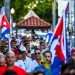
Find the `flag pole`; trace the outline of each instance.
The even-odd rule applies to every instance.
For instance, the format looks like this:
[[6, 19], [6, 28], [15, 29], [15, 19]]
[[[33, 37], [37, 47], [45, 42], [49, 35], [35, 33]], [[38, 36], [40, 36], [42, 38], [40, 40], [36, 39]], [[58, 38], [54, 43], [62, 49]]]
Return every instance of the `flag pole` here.
[[[66, 25], [65, 21], [66, 23], [65, 16], [65, 9], [64, 12], [63, 17], [64, 29], [63, 27], [64, 35], [64, 40], [65, 38], [64, 43], [64, 54], [66, 58], [66, 52], [67, 54], [66, 49]], [[65, 63], [66, 61], [67, 57], [66, 59], [65, 57]]]
[[11, 37], [12, 33], [12, 25], [11, 27], [12, 23], [11, 14], [10, 16], [10, 20], [9, 24], [10, 22], [10, 27], [9, 38], [9, 51], [11, 51], [11, 39], [12, 35]]
[[8, 21], [10, 24], [10, 29], [9, 38], [8, 43], [9, 41], [9, 47], [8, 47], [10, 52], [11, 48], [11, 29], [10, 16], [10, 4], [11, 0], [4, 0], [5, 11]]
[[[66, 21], [67, 20], [67, 17], [69, 19], [69, 2], [66, 2], [66, 7], [63, 13], [63, 21], [64, 21], [64, 38], [66, 39], [64, 40], [64, 45], [65, 47], [64, 47], [64, 50], [66, 50], [65, 57], [67, 57], [65, 58], [66, 59], [66, 63], [69, 60], [69, 57], [70, 57], [70, 51], [69, 50], [70, 50], [70, 47], [69, 46], [70, 46], [70, 44], [68, 44], [68, 37], [69, 35], [67, 34], [67, 28], [66, 28], [67, 26], [66, 25], [68, 24], [68, 21], [70, 21], [68, 20], [68, 21]], [[68, 45], [67, 45], [68, 44]]]
[[53, 9], [52, 7], [52, 11], [53, 21], [53, 31], [56, 25], [56, 0], [54, 0], [53, 4], [52, 5]]

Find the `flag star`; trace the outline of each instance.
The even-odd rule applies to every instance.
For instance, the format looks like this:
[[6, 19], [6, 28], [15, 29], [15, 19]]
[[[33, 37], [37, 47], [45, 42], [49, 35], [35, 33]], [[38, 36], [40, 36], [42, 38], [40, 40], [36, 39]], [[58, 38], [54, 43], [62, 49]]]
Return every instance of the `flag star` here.
[[9, 38], [9, 34], [5, 34], [5, 37], [8, 38]]
[[3, 23], [6, 27], [6, 22], [4, 22]]

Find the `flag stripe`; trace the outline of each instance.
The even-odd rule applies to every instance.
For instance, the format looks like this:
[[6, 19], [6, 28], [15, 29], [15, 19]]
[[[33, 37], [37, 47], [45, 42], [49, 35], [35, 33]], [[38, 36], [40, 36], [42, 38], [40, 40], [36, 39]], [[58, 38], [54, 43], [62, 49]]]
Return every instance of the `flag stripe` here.
[[3, 14], [1, 21], [1, 28], [2, 26], [1, 31], [0, 35], [1, 35], [0, 39], [4, 39], [5, 41], [5, 39], [9, 39], [9, 36], [8, 36], [10, 32], [10, 25], [8, 21], [6, 16], [4, 15]]

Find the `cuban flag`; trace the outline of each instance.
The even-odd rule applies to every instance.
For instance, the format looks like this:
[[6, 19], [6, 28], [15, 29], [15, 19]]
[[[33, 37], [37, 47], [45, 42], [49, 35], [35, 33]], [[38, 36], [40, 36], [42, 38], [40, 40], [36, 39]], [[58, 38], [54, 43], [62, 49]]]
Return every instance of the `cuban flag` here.
[[52, 30], [51, 32], [50, 30], [46, 35], [46, 42], [49, 44], [51, 38], [53, 34]]
[[3, 15], [1, 20], [0, 29], [0, 39], [3, 40], [8, 40], [9, 38], [10, 29], [10, 25], [8, 21], [6, 16], [4, 15]]
[[65, 62], [66, 58], [66, 51], [64, 47], [65, 47], [64, 44], [65, 46], [64, 41], [65, 41], [64, 34], [64, 28], [63, 17], [60, 17], [58, 21], [58, 23], [54, 31], [54, 33], [51, 39], [51, 46], [50, 50], [51, 50], [54, 56], [53, 57], [53, 63], [52, 67], [53, 71], [54, 74], [52, 75], [59, 75], [60, 70], [59, 72], [60, 68], [61, 70], [61, 65]]
[[[64, 16], [65, 15], [61, 16], [60, 16], [58, 20], [58, 22], [55, 29], [52, 37], [51, 36], [50, 45], [51, 45], [50, 49], [53, 55], [52, 59], [53, 57], [52, 68], [53, 73], [52, 71], [53, 75], [59, 75], [61, 68], [62, 64], [66, 62], [67, 57], [66, 56], [66, 49], [67, 51], [66, 47], [67, 49], [66, 44], [66, 33], [65, 35], [66, 31], [65, 33], [66, 29]], [[64, 12], [65, 12], [65, 11], [64, 10]]]
[[63, 17], [60, 17], [58, 21], [58, 23], [55, 29], [52, 37], [51, 38], [51, 45], [50, 49], [51, 51], [55, 50], [55, 56], [57, 56], [60, 60], [64, 61], [65, 59], [66, 54], [64, 48], [64, 30]]

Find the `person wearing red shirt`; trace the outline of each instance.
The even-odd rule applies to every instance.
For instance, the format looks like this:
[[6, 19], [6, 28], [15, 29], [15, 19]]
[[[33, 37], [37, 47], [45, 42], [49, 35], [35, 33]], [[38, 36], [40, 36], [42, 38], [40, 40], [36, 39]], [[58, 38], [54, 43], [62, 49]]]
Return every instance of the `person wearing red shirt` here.
[[5, 55], [4, 54], [0, 52], [0, 75], [3, 75], [4, 71], [5, 73], [6, 68], [5, 59]]
[[24, 70], [19, 67], [15, 66], [14, 63], [16, 59], [15, 54], [13, 51], [9, 51], [6, 55], [6, 60], [7, 66], [7, 70], [11, 70], [15, 72], [16, 72], [17, 75], [27, 75], [26, 71]]

